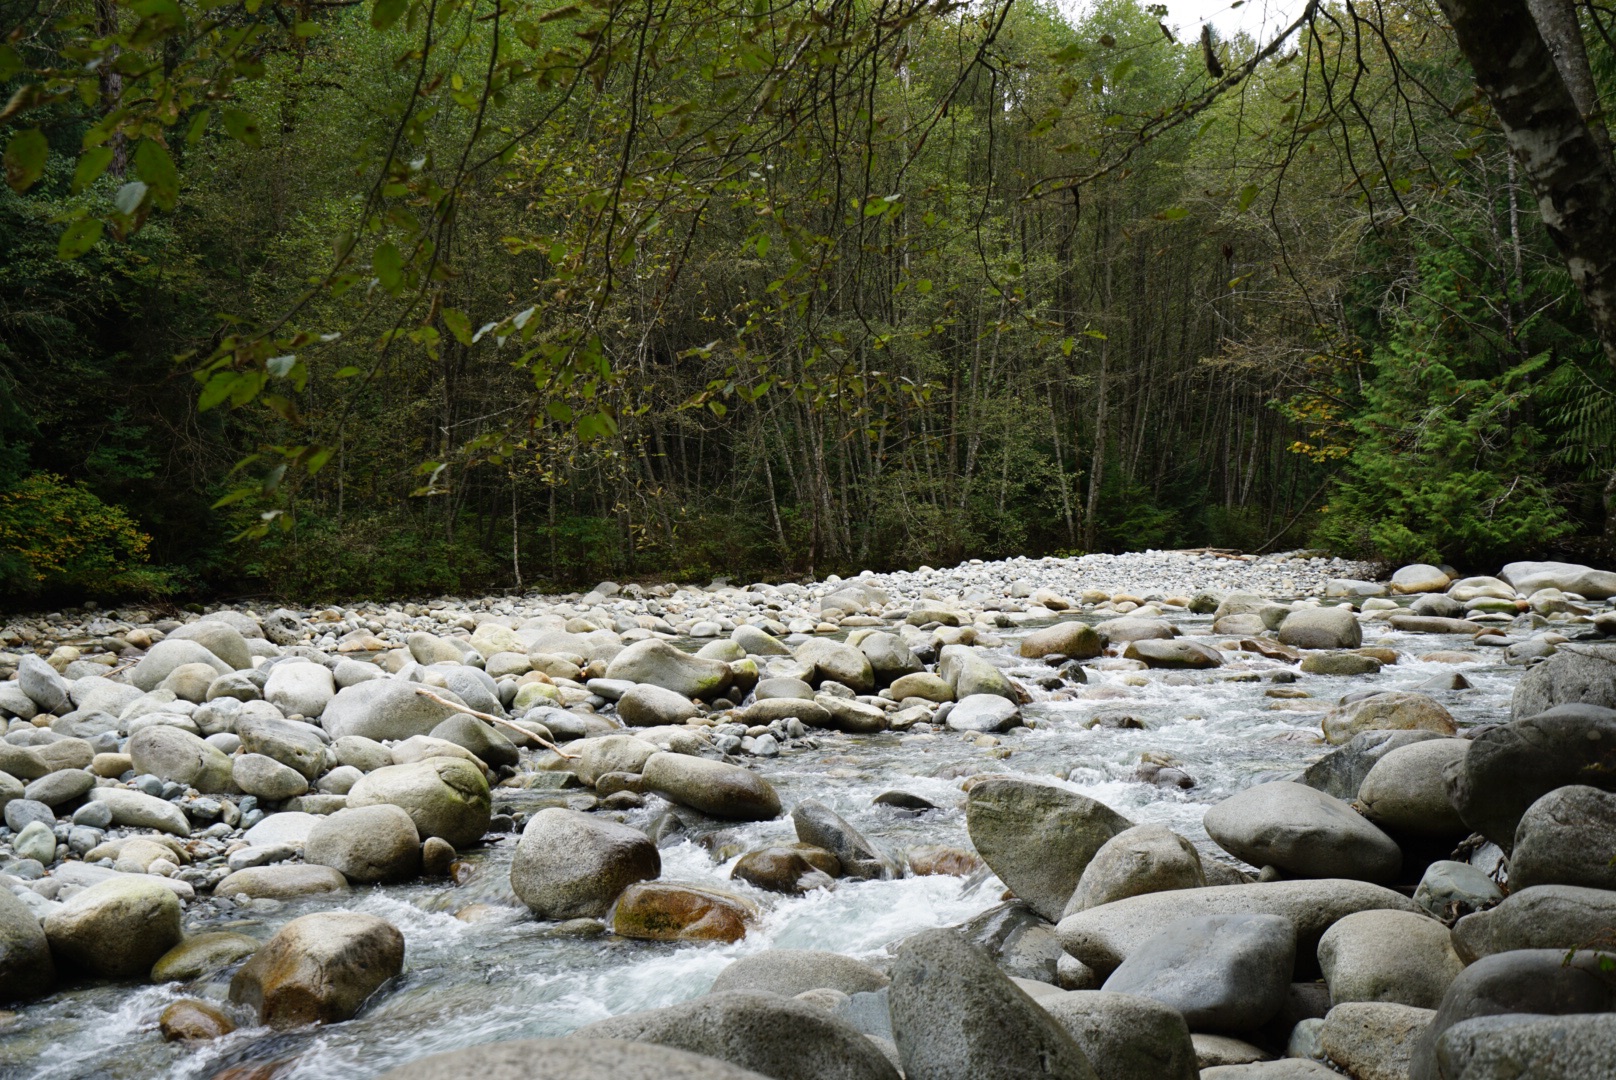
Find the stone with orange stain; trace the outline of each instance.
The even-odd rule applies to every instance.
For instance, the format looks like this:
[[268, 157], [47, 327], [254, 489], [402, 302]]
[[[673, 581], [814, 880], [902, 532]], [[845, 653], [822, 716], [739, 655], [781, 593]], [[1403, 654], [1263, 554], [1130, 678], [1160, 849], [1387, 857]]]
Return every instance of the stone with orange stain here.
[[386, 920], [360, 913], [337, 911], [307, 915], [289, 922], [238, 971], [230, 985], [230, 1000], [257, 1008], [260, 1022], [279, 1028], [349, 1019], [382, 984], [402, 971], [405, 948], [403, 935]]
[[621, 936], [645, 940], [670, 941], [719, 941], [729, 943], [742, 939], [758, 913], [755, 906], [739, 896], [710, 888], [666, 882], [639, 882], [628, 887], [619, 897], [612, 919], [612, 930]]
[[985, 865], [975, 853], [959, 848], [943, 846], [922, 846], [910, 850], [907, 854], [909, 869], [912, 874], [919, 876], [951, 876], [966, 877]]
[[160, 1029], [165, 1041], [203, 1041], [223, 1036], [235, 1030], [235, 1024], [220, 1010], [205, 1002], [189, 999], [182, 999], [171, 1004], [164, 1009], [159, 1019]]

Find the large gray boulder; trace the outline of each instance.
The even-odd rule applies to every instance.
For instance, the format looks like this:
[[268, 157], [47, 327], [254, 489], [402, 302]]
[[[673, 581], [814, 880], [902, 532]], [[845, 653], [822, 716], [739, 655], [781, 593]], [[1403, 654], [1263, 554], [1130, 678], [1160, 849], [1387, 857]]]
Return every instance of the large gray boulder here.
[[983, 733], [1006, 731], [1020, 723], [1020, 709], [1014, 702], [999, 694], [987, 693], [977, 693], [964, 696], [948, 712], [945, 723], [950, 730]]
[[320, 819], [313, 827], [305, 844], [305, 862], [335, 869], [350, 881], [365, 884], [408, 880], [419, 872], [421, 863], [421, 840], [413, 820], [401, 807], [388, 804], [345, 808]]
[[260, 1023], [279, 1029], [348, 1020], [381, 985], [402, 971], [405, 949], [404, 938], [395, 926], [376, 916], [344, 911], [310, 913], [287, 923], [256, 952], [231, 979], [229, 1000], [255, 1009]]
[[1106, 980], [1104, 990], [1147, 997], [1177, 1009], [1194, 1031], [1241, 1033], [1255, 1030], [1272, 1018], [1284, 1003], [1292, 980], [1297, 930], [1288, 919], [1274, 914], [1199, 916], [1176, 920], [1160, 928], [1159, 933], [1136, 948]]
[[1388, 1002], [1428, 1009], [1437, 1007], [1451, 982], [1464, 969], [1464, 963], [1455, 952], [1447, 927], [1436, 919], [1402, 911], [1364, 911], [1345, 916], [1323, 934], [1316, 953], [1334, 1005], [1346, 1002]]
[[1558, 1016], [1616, 1011], [1616, 972], [1606, 970], [1608, 958], [1591, 950], [1568, 955], [1564, 950], [1544, 949], [1507, 952], [1483, 958], [1466, 968], [1450, 986], [1436, 1014], [1415, 1045], [1409, 1068], [1409, 1080], [1450, 1080], [1437, 1069], [1436, 1049], [1446, 1031], [1458, 1023], [1480, 1017], [1522, 1013]]
[[240, 737], [242, 751], [268, 757], [297, 772], [311, 783], [325, 770], [326, 750], [324, 742], [313, 726], [271, 716], [247, 715], [237, 720], [235, 733]]
[[1438, 567], [1427, 564], [1410, 564], [1402, 567], [1394, 572], [1390, 580], [1392, 592], [1403, 595], [1416, 594], [1439, 593], [1446, 589], [1452, 580], [1448, 574]]
[[1038, 659], [1050, 655], [1063, 655], [1071, 659], [1086, 659], [1099, 656], [1103, 651], [1103, 645], [1099, 633], [1089, 624], [1079, 621], [1068, 621], [1034, 631], [1024, 638], [1019, 647], [1019, 653], [1023, 658]]
[[1422, 730], [1448, 737], [1457, 734], [1457, 727], [1450, 712], [1428, 694], [1409, 691], [1386, 691], [1331, 708], [1322, 718], [1321, 727], [1327, 742], [1333, 745], [1345, 745], [1362, 732], [1381, 730], [1403, 731]]
[[1382, 828], [1401, 835], [1441, 838], [1463, 838], [1470, 831], [1449, 799], [1445, 771], [1463, 760], [1471, 745], [1467, 739], [1438, 739], [1416, 742], [1391, 751], [1372, 767], [1361, 784], [1357, 799], [1365, 817]]
[[593, 785], [600, 776], [615, 772], [638, 774], [653, 755], [662, 752], [657, 745], [635, 736], [627, 735], [608, 735], [577, 740], [570, 745], [569, 752], [578, 754], [577, 760], [570, 765], [584, 783]]
[[1196, 1054], [1185, 1019], [1176, 1009], [1149, 998], [1101, 990], [1070, 991], [1037, 999], [1038, 1004], [1062, 1026], [1087, 1056], [1099, 1080], [1197, 1080]]
[[[54, 668], [40, 657], [32, 653], [24, 653], [19, 662], [17, 672], [18, 688], [36, 706], [38, 711], [59, 716], [66, 714], [72, 708], [68, 683]], [[34, 714], [30, 713], [25, 719], [31, 719]]]
[[1286, 780], [1252, 786], [1212, 807], [1205, 814], [1204, 825], [1211, 838], [1232, 855], [1258, 867], [1272, 865], [1297, 877], [1348, 878], [1374, 882], [1393, 881], [1401, 866], [1402, 852], [1393, 840], [1342, 802], [1304, 785]]
[[1581, 784], [1554, 789], [1531, 804], [1517, 827], [1509, 871], [1510, 886], [1517, 891], [1544, 884], [1576, 885], [1602, 889], [1616, 889], [1616, 794]]
[[950, 685], [958, 701], [977, 694], [989, 694], [1003, 697], [1013, 703], [1018, 703], [1018, 696], [1007, 676], [970, 645], [951, 644], [943, 647], [940, 653], [936, 674]]
[[713, 992], [740, 990], [766, 991], [790, 997], [815, 989], [832, 989], [848, 995], [878, 991], [891, 982], [886, 975], [862, 961], [832, 952], [805, 950], [771, 949], [739, 958], [721, 971], [711, 987]]
[[263, 688], [264, 699], [275, 705], [285, 714], [318, 718], [336, 694], [336, 687], [331, 669], [309, 661], [296, 660], [278, 663], [271, 669]]
[[297, 771], [268, 756], [248, 753], [232, 758], [232, 781], [242, 792], [273, 802], [279, 802], [306, 793], [309, 789], [308, 779]]
[[1498, 575], [1522, 595], [1529, 596], [1540, 589], [1553, 588], [1576, 593], [1590, 600], [1602, 600], [1616, 597], [1616, 572], [1594, 569], [1584, 565], [1559, 562], [1541, 562], [1524, 561], [1506, 564]]
[[875, 1044], [845, 1021], [817, 1006], [764, 991], [738, 990], [710, 994], [672, 1006], [608, 1018], [580, 1028], [575, 1036], [587, 1039], [618, 1039], [658, 1044], [705, 1055], [780, 1080], [897, 1080], [898, 1072]]
[[843, 876], [867, 880], [882, 880], [899, 876], [896, 864], [872, 845], [858, 830], [822, 802], [811, 799], [799, 803], [790, 813], [799, 842], [831, 852], [839, 860]]
[[458, 757], [434, 757], [409, 764], [390, 766], [365, 775], [348, 793], [346, 806], [354, 808], [387, 804], [398, 806], [409, 814], [423, 840], [434, 836], [443, 839], [459, 849], [474, 845], [487, 831], [491, 815], [491, 799], [488, 785], [479, 767]]
[[1556, 706], [1582, 704], [1616, 709], [1616, 643], [1565, 642], [1545, 661], [1530, 668], [1517, 684], [1513, 696], [1511, 714], [1515, 720], [1540, 714]]
[[1205, 874], [1198, 852], [1188, 840], [1161, 825], [1138, 825], [1118, 833], [1100, 847], [1083, 871], [1076, 888], [1063, 911], [1063, 916], [1132, 896], [1155, 892], [1206, 886]]
[[1362, 643], [1361, 627], [1356, 617], [1350, 609], [1338, 607], [1324, 607], [1293, 611], [1287, 615], [1280, 627], [1278, 636], [1281, 643], [1297, 648], [1318, 649], [1350, 649], [1359, 647]]
[[690, 699], [679, 693], [651, 683], [643, 683], [636, 685], [621, 696], [617, 701], [618, 715], [625, 724], [632, 727], [652, 727], [682, 724], [697, 715], [698, 709]]
[[609, 1039], [563, 1038], [486, 1043], [426, 1057], [383, 1074], [380, 1080], [462, 1080], [471, 1075], [480, 1080], [771, 1080], [756, 1072], [705, 1056], [658, 1045]]
[[1436, 1045], [1436, 1075], [1449, 1080], [1616, 1080], [1616, 1014], [1553, 1016], [1507, 1014], [1464, 1020], [1446, 1029]]
[[732, 682], [732, 673], [728, 665], [720, 661], [702, 658], [682, 651], [658, 638], [650, 638], [628, 645], [610, 661], [604, 674], [607, 679], [651, 684], [670, 690], [687, 698], [710, 699], [718, 697]]
[[1503, 900], [1503, 893], [1483, 870], [1466, 862], [1438, 859], [1427, 867], [1414, 893], [1414, 900], [1430, 914], [1446, 921], [1452, 921]]
[[223, 793], [232, 790], [232, 763], [230, 757], [194, 734], [169, 725], [153, 725], [141, 729], [130, 737], [126, 749], [137, 773], [147, 773], [191, 787], [203, 793]]
[[1059, 920], [1090, 861], [1105, 843], [1134, 824], [1100, 802], [1050, 782], [1015, 777], [993, 777], [974, 784], [967, 797], [967, 827], [975, 850], [1013, 893], [1049, 921]]
[[44, 996], [52, 990], [55, 977], [54, 964], [46, 935], [33, 911], [8, 891], [0, 887], [0, 1003], [10, 1003]]
[[888, 685], [905, 675], [923, 671], [924, 667], [901, 638], [885, 632], [873, 632], [858, 639], [857, 649], [867, 658], [878, 685]]
[[428, 690], [447, 700], [464, 705], [452, 692], [394, 679], [375, 679], [348, 686], [337, 692], [321, 714], [320, 723], [333, 740], [347, 736], [358, 736], [378, 741], [407, 739], [417, 735], [426, 735], [457, 711], [419, 694], [417, 690]]
[[1063, 1026], [997, 968], [987, 952], [950, 929], [937, 929], [914, 935], [899, 945], [889, 993], [892, 1028], [905, 1075], [913, 1080], [1026, 1080], [1029, 1076], [1055, 1080], [1094, 1080], [1096, 1074], [1082, 1051]]
[[430, 737], [452, 743], [466, 749], [492, 769], [502, 767], [515, 767], [520, 761], [520, 751], [502, 731], [475, 717], [464, 714], [458, 714], [443, 721], [430, 733]]
[[166, 640], [171, 641], [183, 640], [196, 642], [224, 662], [233, 670], [251, 669], [252, 663], [252, 652], [241, 632], [227, 622], [217, 619], [202, 619], [178, 628], [169, 633]]
[[135, 874], [119, 874], [84, 889], [46, 917], [43, 928], [54, 957], [64, 966], [106, 978], [145, 978], [155, 961], [182, 939], [181, 906], [176, 894], [158, 878]]
[[235, 669], [199, 642], [170, 637], [155, 644], [128, 674], [129, 682], [146, 693], [154, 690], [176, 669], [187, 664], [205, 664], [221, 675], [229, 673]]
[[1349, 1002], [1333, 1007], [1326, 1016], [1320, 1031], [1320, 1039], [1327, 1058], [1356, 1080], [1407, 1080], [1410, 1061], [1417, 1049], [1418, 1042], [1434, 1015], [1431, 1010], [1393, 1003], [1373, 1002]]
[[1362, 731], [1355, 735], [1345, 744], [1327, 754], [1305, 770], [1299, 781], [1335, 798], [1349, 802], [1357, 798], [1363, 780], [1377, 763], [1390, 752], [1416, 742], [1445, 738], [1436, 731], [1420, 730], [1393, 731], [1376, 729]]
[[1066, 952], [1103, 975], [1111, 972], [1165, 924], [1179, 918], [1219, 914], [1272, 914], [1287, 917], [1296, 928], [1298, 955], [1314, 951], [1323, 933], [1338, 920], [1358, 910], [1421, 911], [1409, 898], [1384, 887], [1354, 880], [1324, 879], [1227, 885], [1134, 896], [1064, 917], [1056, 927], [1060, 943]]
[[739, 821], [770, 820], [780, 815], [781, 806], [778, 794], [769, 782], [754, 772], [740, 766], [688, 755], [660, 752], [647, 759], [641, 772], [645, 789], [713, 817]]
[[568, 809], [553, 807], [535, 813], [525, 828], [510, 866], [511, 889], [539, 918], [556, 920], [604, 916], [619, 894], [632, 883], [657, 878], [662, 868], [656, 843], [639, 829]]
[[1548, 792], [1571, 784], [1616, 791], [1616, 710], [1589, 705], [1561, 705], [1542, 713], [1484, 730], [1476, 735], [1462, 763], [1448, 773], [1450, 798], [1466, 824], [1507, 851], [1512, 850], [1518, 825], [1530, 806]]
[[118, 787], [98, 787], [88, 793], [88, 800], [106, 804], [110, 810], [113, 824], [128, 827], [153, 829], [181, 837], [189, 837], [191, 832], [189, 821], [181, 809], [174, 804], [136, 790]]
[[1563, 885], [1540, 885], [1516, 891], [1495, 907], [1462, 917], [1454, 926], [1451, 939], [1459, 956], [1467, 962], [1507, 951], [1527, 949], [1573, 949], [1606, 936], [1616, 924], [1616, 891]]

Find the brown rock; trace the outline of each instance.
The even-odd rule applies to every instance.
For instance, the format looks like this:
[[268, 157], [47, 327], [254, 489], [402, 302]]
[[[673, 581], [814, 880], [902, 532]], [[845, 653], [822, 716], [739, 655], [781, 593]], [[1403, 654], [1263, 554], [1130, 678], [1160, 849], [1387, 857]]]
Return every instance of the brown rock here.
[[619, 897], [612, 919], [612, 930], [621, 936], [644, 940], [672, 941], [685, 940], [734, 942], [743, 938], [757, 911], [749, 902], [736, 895], [697, 886], [663, 882], [640, 882], [628, 887]]
[[230, 987], [230, 1000], [257, 1008], [260, 1022], [279, 1028], [350, 1019], [375, 990], [402, 971], [405, 949], [403, 935], [388, 922], [373, 916], [350, 912], [321, 912], [291, 920], [254, 955], [233, 978]]
[[778, 845], [747, 852], [737, 862], [731, 873], [731, 879], [746, 882], [760, 889], [790, 895], [801, 895], [815, 888], [828, 886], [840, 870], [839, 860], [829, 852], [824, 852], [835, 872], [817, 864], [799, 847]]
[[185, 999], [175, 1002], [164, 1009], [159, 1019], [160, 1029], [165, 1041], [202, 1041], [226, 1035], [235, 1030], [235, 1024], [221, 1011], [205, 1002], [189, 999]]
[[983, 866], [981, 859], [973, 852], [958, 848], [942, 846], [924, 846], [911, 849], [907, 854], [908, 865], [911, 873], [918, 876], [950, 876], [967, 877]]

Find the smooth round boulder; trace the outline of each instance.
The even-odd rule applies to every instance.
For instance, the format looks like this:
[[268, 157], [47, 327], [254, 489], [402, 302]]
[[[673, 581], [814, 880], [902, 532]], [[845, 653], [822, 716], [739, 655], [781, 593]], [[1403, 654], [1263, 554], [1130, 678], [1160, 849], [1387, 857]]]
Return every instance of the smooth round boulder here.
[[159, 958], [182, 939], [181, 906], [176, 894], [162, 882], [144, 875], [121, 874], [89, 886], [46, 917], [43, 928], [54, 957], [64, 966], [108, 978], [144, 977]]
[[1068, 621], [1034, 631], [1023, 638], [1018, 650], [1020, 657], [1031, 659], [1039, 659], [1051, 655], [1062, 655], [1071, 659], [1087, 659], [1099, 656], [1103, 651], [1103, 644], [1097, 631], [1088, 623], [1077, 621]]
[[1616, 1014], [1556, 1016], [1509, 1014], [1461, 1021], [1446, 1030], [1436, 1045], [1436, 1072], [1446, 1080], [1512, 1080], [1529, 1077], [1533, 1080], [1611, 1080], [1616, 1074]]
[[215, 895], [230, 897], [246, 896], [251, 899], [289, 900], [303, 897], [347, 893], [349, 884], [343, 874], [333, 868], [321, 865], [283, 862], [269, 865], [245, 867], [230, 874], [214, 885]]
[[256, 1009], [259, 1022], [277, 1029], [348, 1020], [383, 983], [401, 973], [405, 954], [404, 936], [392, 925], [379, 917], [352, 912], [319, 912], [289, 921], [255, 953], [232, 979], [229, 992], [230, 1001]]
[[673, 882], [643, 881], [629, 885], [619, 896], [612, 914], [611, 925], [613, 932], [623, 937], [655, 941], [715, 941], [732, 943], [744, 937], [758, 912], [751, 902], [733, 894], [707, 887]]
[[[19, 797], [41, 803], [54, 809], [80, 798], [95, 786], [95, 775], [83, 769], [62, 769], [57, 770], [29, 783]], [[7, 803], [4, 790], [0, 788], [0, 808]], [[0, 784], [12, 779], [8, 775]]]
[[241, 934], [229, 932], [210, 932], [187, 937], [163, 954], [153, 965], [149, 977], [153, 983], [186, 982], [219, 972], [256, 952], [261, 944], [257, 939]]
[[1423, 730], [1449, 737], [1457, 735], [1457, 726], [1448, 710], [1427, 694], [1403, 691], [1390, 691], [1363, 698], [1333, 708], [1326, 713], [1321, 724], [1326, 741], [1333, 745], [1347, 744], [1359, 733], [1374, 730]]
[[1345, 744], [1327, 754], [1304, 771], [1299, 781], [1338, 799], [1350, 802], [1356, 799], [1363, 781], [1370, 771], [1385, 755], [1398, 748], [1416, 742], [1444, 738], [1436, 732], [1419, 730], [1402, 731], [1380, 730], [1366, 730], [1355, 735]]
[[738, 990], [766, 991], [789, 997], [811, 990], [830, 988], [849, 995], [880, 990], [891, 982], [886, 975], [862, 961], [833, 952], [813, 950], [772, 949], [737, 959], [720, 972], [711, 989], [715, 992]]
[[1198, 1077], [1196, 1052], [1184, 1017], [1174, 1008], [1146, 997], [1100, 990], [1078, 990], [1039, 998], [1037, 1003], [1061, 1025], [1085, 1053], [1099, 1080], [1194, 1080]]
[[772, 1079], [716, 1059], [654, 1044], [570, 1037], [566, 1038], [486, 1043], [423, 1058], [384, 1074], [379, 1080], [464, 1080], [469, 1075], [481, 1080], [768, 1080]]
[[1355, 649], [1362, 645], [1362, 628], [1351, 610], [1343, 607], [1323, 607], [1291, 611], [1280, 626], [1278, 636], [1281, 643], [1295, 648], [1314, 649]]
[[608, 735], [577, 740], [569, 746], [569, 752], [576, 754], [578, 758], [569, 765], [583, 783], [593, 785], [601, 777], [610, 773], [640, 774], [649, 758], [662, 751], [657, 745], [636, 736], [626, 735]]
[[632, 727], [650, 727], [682, 724], [698, 714], [698, 709], [692, 701], [679, 693], [648, 683], [635, 686], [620, 697], [617, 704], [618, 714], [624, 723]]
[[473, 845], [487, 832], [491, 814], [490, 789], [481, 771], [470, 762], [454, 757], [431, 757], [414, 763], [385, 767], [365, 775], [347, 794], [347, 806], [353, 808], [389, 804], [403, 808], [410, 816], [422, 838], [440, 837], [459, 849]]
[[896, 864], [876, 848], [857, 829], [819, 800], [808, 799], [795, 806], [790, 814], [799, 841], [803, 844], [829, 852], [836, 858], [843, 876], [868, 880], [881, 880], [899, 876]]
[[1019, 697], [1014, 687], [1002, 671], [983, 656], [973, 647], [961, 644], [949, 644], [940, 651], [936, 674], [947, 682], [953, 691], [956, 699], [961, 701], [974, 695], [983, 694], [997, 695], [1013, 703], [1019, 703]]
[[798, 646], [793, 655], [796, 660], [812, 667], [812, 674], [807, 681], [816, 686], [825, 681], [834, 681], [862, 694], [873, 693], [876, 688], [875, 672], [868, 657], [857, 648], [844, 643], [822, 638], [813, 638]]
[[[156, 643], [128, 673], [129, 682], [142, 691], [149, 693], [157, 688], [175, 669], [188, 664], [205, 664], [217, 675], [223, 675], [237, 669], [211, 651], [201, 642], [172, 637]], [[249, 667], [252, 659], [248, 655], [241, 667]]]
[[521, 760], [518, 748], [504, 732], [484, 721], [466, 714], [458, 714], [445, 720], [432, 730], [428, 737], [452, 743], [468, 751], [492, 769], [517, 766]]
[[288, 661], [274, 664], [263, 686], [263, 697], [287, 715], [320, 716], [337, 692], [332, 671], [324, 665], [305, 661]]
[[1203, 820], [1207, 832], [1225, 851], [1257, 867], [1272, 865], [1294, 876], [1312, 878], [1348, 878], [1372, 882], [1393, 881], [1401, 868], [1402, 852], [1393, 840], [1343, 802], [1304, 785], [1284, 780], [1253, 786], [1208, 809]]
[[778, 794], [768, 781], [744, 767], [689, 755], [657, 752], [645, 761], [641, 774], [646, 790], [713, 817], [741, 821], [770, 820], [781, 815], [781, 805]]
[[105, 804], [109, 810], [113, 824], [128, 827], [153, 829], [183, 838], [191, 835], [190, 823], [181, 809], [174, 804], [136, 790], [118, 787], [96, 787], [88, 793], [88, 800]]
[[[1616, 644], [1580, 641], [1561, 643], [1547, 660], [1530, 668], [1516, 685], [1512, 698], [1511, 717], [1517, 720], [1542, 713], [1556, 706], [1580, 704], [1616, 709]], [[1598, 617], [1610, 622], [1611, 613]]]
[[0, 1004], [34, 999], [50, 993], [54, 985], [55, 969], [49, 942], [38, 918], [31, 909], [7, 890], [0, 888]]
[[136, 772], [149, 774], [194, 788], [203, 793], [214, 794], [230, 792], [232, 783], [232, 762], [230, 757], [195, 734], [167, 725], [152, 725], [135, 732], [128, 741], [126, 750]]
[[423, 689], [456, 704], [464, 704], [452, 691], [440, 690], [394, 679], [374, 679], [348, 686], [337, 692], [321, 713], [320, 724], [334, 741], [350, 735], [377, 741], [406, 739], [418, 735], [425, 735], [458, 711], [416, 692]]
[[1241, 1033], [1256, 1030], [1276, 1014], [1285, 1001], [1292, 979], [1296, 945], [1296, 929], [1289, 920], [1273, 914], [1199, 916], [1173, 921], [1133, 951], [1107, 979], [1102, 989], [1150, 998], [1178, 1010], [1196, 1032]]
[[1123, 652], [1124, 658], [1141, 661], [1151, 668], [1172, 669], [1205, 669], [1223, 666], [1222, 653], [1216, 648], [1198, 641], [1184, 638], [1175, 638], [1168, 640], [1145, 640], [1130, 642]]
[[1616, 794], [1585, 785], [1571, 785], [1550, 791], [1531, 804], [1518, 824], [1509, 869], [1510, 886], [1517, 891], [1538, 885], [1557, 884], [1616, 890]]
[[1367, 773], [1356, 796], [1366, 818], [1384, 829], [1407, 835], [1436, 838], [1461, 838], [1468, 834], [1468, 828], [1449, 799], [1445, 771], [1464, 758], [1471, 744], [1465, 739], [1439, 738], [1415, 742], [1389, 751]]
[[553, 807], [536, 812], [525, 827], [511, 864], [510, 879], [513, 892], [538, 918], [559, 920], [604, 917], [615, 900], [629, 885], [658, 877], [662, 868], [656, 843], [639, 829], [568, 809]]
[[205, 1002], [183, 998], [167, 1006], [159, 1016], [159, 1029], [165, 1041], [198, 1042], [220, 1037], [235, 1030], [235, 1024], [220, 1010]]
[[820, 853], [828, 867], [818, 864], [804, 845], [781, 846], [775, 845], [746, 852], [737, 861], [731, 872], [731, 880], [742, 881], [762, 890], [789, 895], [802, 895], [816, 888], [832, 886], [834, 877], [840, 874], [840, 862], [827, 852]]
[[1428, 866], [1415, 891], [1414, 898], [1417, 904], [1430, 914], [1449, 923], [1473, 912], [1492, 905], [1503, 899], [1503, 893], [1485, 872], [1471, 864], [1439, 859]]
[[1395, 1003], [1350, 1002], [1332, 1007], [1320, 1030], [1320, 1039], [1327, 1058], [1356, 1080], [1406, 1080], [1409, 1076], [1410, 1062], [1417, 1049], [1418, 1041], [1433, 1017], [1433, 1011]]
[[857, 649], [864, 654], [870, 665], [878, 685], [888, 685], [906, 675], [922, 672], [925, 668], [901, 638], [885, 632], [870, 632], [857, 639]]
[[348, 807], [320, 819], [312, 829], [304, 845], [304, 858], [307, 863], [332, 868], [350, 881], [365, 884], [403, 881], [413, 878], [421, 868], [421, 840], [414, 822], [403, 808], [389, 804]]
[[953, 688], [944, 680], [931, 672], [917, 672], [900, 677], [894, 681], [889, 689], [896, 700], [903, 701], [909, 698], [918, 698], [936, 703], [949, 702], [955, 699]]
[[1497, 906], [1464, 916], [1453, 926], [1452, 941], [1459, 956], [1468, 963], [1496, 953], [1527, 949], [1573, 949], [1603, 939], [1616, 924], [1616, 891], [1563, 885], [1539, 885], [1513, 892]]
[[1438, 567], [1427, 564], [1410, 564], [1402, 567], [1393, 573], [1390, 582], [1392, 592], [1402, 595], [1408, 595], [1430, 593], [1439, 593], [1446, 589], [1452, 580], [1447, 573]]
[[1002, 732], [1018, 725], [1020, 718], [1020, 709], [1015, 703], [1000, 695], [985, 693], [965, 695], [948, 713], [945, 723], [950, 730], [981, 733]]
[[1077, 886], [1063, 911], [1063, 916], [1131, 896], [1153, 892], [1204, 887], [1207, 883], [1199, 855], [1190, 841], [1160, 825], [1138, 825], [1123, 831], [1104, 843], [1084, 869]]
[[658, 686], [691, 699], [709, 700], [720, 696], [733, 680], [732, 672], [725, 662], [697, 657], [680, 650], [660, 638], [648, 638], [629, 645], [614, 657], [607, 666], [604, 678]]
[[266, 755], [249, 753], [233, 758], [232, 778], [234, 783], [242, 792], [273, 802], [279, 802], [306, 793], [309, 789], [308, 780], [302, 773]]
[[1334, 924], [1322, 937], [1316, 953], [1334, 1005], [1349, 1002], [1387, 1002], [1427, 1009], [1436, 1009], [1451, 982], [1466, 966], [1455, 952], [1447, 926], [1433, 918], [1398, 911], [1367, 911], [1348, 915]]

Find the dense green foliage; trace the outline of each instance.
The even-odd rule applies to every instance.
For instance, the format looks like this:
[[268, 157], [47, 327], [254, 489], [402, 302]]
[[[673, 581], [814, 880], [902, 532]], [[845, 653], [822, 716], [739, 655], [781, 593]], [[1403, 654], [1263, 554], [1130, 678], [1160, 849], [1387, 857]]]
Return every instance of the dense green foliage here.
[[[1511, 554], [1611, 554], [1616, 483], [1616, 389], [1561, 266], [1438, 19], [1424, 4], [1394, 5], [1373, 35], [1355, 12], [1335, 8], [1265, 61], [1245, 39], [1220, 44], [1224, 67], [1254, 72], [1221, 94], [1191, 33], [1179, 40], [1133, 0], [1103, 0], [1076, 21], [1028, 0], [981, 7], [790, 2], [777, 9], [695, 0], [665, 10], [461, 0], [381, 0], [366, 7], [102, 2], [49, 29], [31, 25], [33, 8], [0, 0], [0, 27], [28, 27], [0, 56], [0, 97], [51, 68], [63, 92], [27, 115], [49, 144], [6, 152], [22, 194], [0, 188], [0, 508], [0, 585], [12, 598], [181, 589], [357, 597], [583, 582], [609, 576], [819, 573], [1025, 553], [1213, 544], [1251, 549], [1317, 543], [1346, 554], [1482, 565]], [[125, 83], [62, 75], [72, 59], [117, 42]]]

